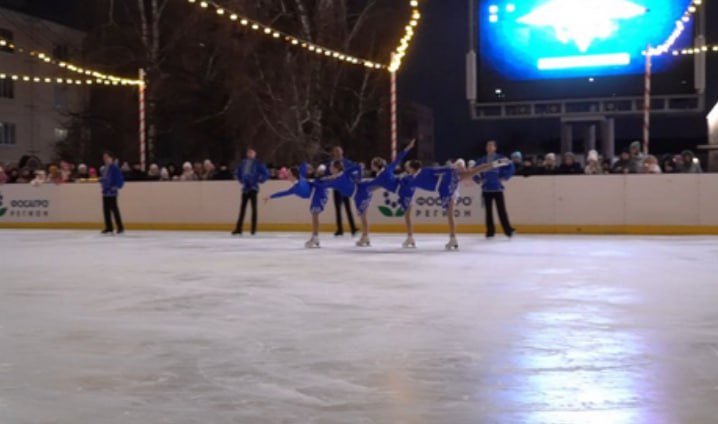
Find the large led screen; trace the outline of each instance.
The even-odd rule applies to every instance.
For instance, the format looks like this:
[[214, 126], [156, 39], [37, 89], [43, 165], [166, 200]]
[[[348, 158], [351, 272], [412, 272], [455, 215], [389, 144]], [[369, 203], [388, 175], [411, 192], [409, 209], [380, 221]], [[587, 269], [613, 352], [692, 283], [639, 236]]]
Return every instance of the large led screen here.
[[[497, 95], [518, 99], [530, 97], [561, 97], [626, 95], [641, 92], [640, 80], [645, 71], [645, 51], [648, 45], [659, 46], [667, 40], [685, 11], [692, 4], [690, 0], [479, 0], [479, 63], [480, 99]], [[669, 53], [653, 58], [653, 71], [659, 82], [668, 82], [667, 91], [685, 92], [693, 82], [690, 57]], [[687, 23], [682, 35], [675, 43], [672, 50], [692, 46], [693, 30], [691, 23]], [[671, 79], [659, 77], [671, 74]]]

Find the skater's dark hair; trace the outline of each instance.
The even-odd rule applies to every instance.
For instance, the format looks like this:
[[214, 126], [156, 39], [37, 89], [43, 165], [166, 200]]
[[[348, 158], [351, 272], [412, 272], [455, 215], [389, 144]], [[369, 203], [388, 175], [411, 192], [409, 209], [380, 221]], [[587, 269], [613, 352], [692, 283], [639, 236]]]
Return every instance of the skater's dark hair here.
[[344, 166], [343, 161], [339, 160], [334, 160], [331, 165], [333, 169], [334, 169], [338, 172], [343, 172], [344, 170]]
[[372, 159], [371, 164], [372, 168], [376, 168], [378, 170], [383, 170], [386, 166], [386, 160], [382, 158], [378, 157], [376, 157]]
[[112, 152], [108, 150], [107, 150], [103, 152], [103, 155], [106, 155], [113, 159], [117, 158], [116, 157], [116, 155]]
[[410, 169], [414, 171], [418, 171], [422, 168], [422, 164], [420, 161], [416, 160], [410, 160], [412, 161], [408, 161], [406, 165], [408, 169]]

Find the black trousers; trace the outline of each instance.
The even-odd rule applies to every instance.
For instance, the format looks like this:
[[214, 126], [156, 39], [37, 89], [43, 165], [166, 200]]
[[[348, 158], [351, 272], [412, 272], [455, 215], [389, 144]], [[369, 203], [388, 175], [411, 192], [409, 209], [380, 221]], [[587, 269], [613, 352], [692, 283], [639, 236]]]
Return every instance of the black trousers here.
[[242, 197], [239, 216], [235, 231], [241, 233], [243, 229], [244, 220], [248, 203], [251, 202], [252, 215], [251, 216], [251, 233], [254, 234], [256, 233], [257, 225], [257, 202], [258, 192], [253, 190], [247, 192], [243, 192]]
[[117, 196], [104, 196], [103, 199], [103, 211], [106, 231], [113, 231], [112, 215], [114, 215], [115, 222], [117, 226], [118, 231], [124, 231], [124, 227], [122, 221], [118, 205]]
[[356, 233], [357, 231], [352, 212], [351, 205], [351, 199], [347, 197], [342, 196], [340, 192], [335, 190], [334, 193], [334, 204], [336, 213], [337, 233], [339, 234], [343, 234], [343, 225], [341, 209], [342, 204], [344, 205], [352, 234]]
[[486, 219], [486, 236], [491, 237], [495, 235], [495, 229], [493, 211], [493, 204], [495, 200], [500, 221], [504, 231], [507, 236], [511, 236], [514, 231], [510, 224], [505, 204], [504, 193], [502, 192], [483, 192], [483, 198], [485, 207]]

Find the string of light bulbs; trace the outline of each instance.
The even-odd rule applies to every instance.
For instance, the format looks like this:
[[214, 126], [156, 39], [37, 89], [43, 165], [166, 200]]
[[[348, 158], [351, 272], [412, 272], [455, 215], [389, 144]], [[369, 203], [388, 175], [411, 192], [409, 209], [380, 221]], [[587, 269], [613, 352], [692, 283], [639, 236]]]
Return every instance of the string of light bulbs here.
[[393, 50], [390, 64], [384, 64], [380, 62], [358, 57], [339, 50], [333, 49], [292, 35], [227, 9], [212, 1], [186, 0], [191, 4], [196, 4], [202, 9], [213, 9], [218, 16], [225, 17], [241, 26], [278, 41], [282, 41], [292, 46], [304, 49], [319, 56], [331, 58], [347, 63], [362, 66], [371, 69], [384, 69], [394, 73], [399, 69], [405, 56], [421, 17], [418, 0], [410, 0], [409, 4], [411, 8], [411, 19], [405, 28], [405, 32], [398, 46]]
[[682, 55], [693, 55], [703, 53], [714, 52], [718, 53], [718, 44], [714, 45], [708, 45], [700, 47], [684, 49], [680, 50], [673, 50], [671, 54], [675, 56]]
[[49, 84], [58, 85], [88, 85], [86, 86], [96, 85], [119, 86], [129, 84], [123, 84], [119, 81], [113, 81], [106, 79], [78, 79], [58, 77], [51, 77], [47, 76], [43, 77], [27, 75], [4, 73], [0, 73], [0, 80], [11, 80], [16, 82]]
[[[11, 41], [6, 39], [0, 38], [0, 47], [6, 47], [17, 53], [27, 54], [39, 61], [59, 67], [70, 72], [86, 76], [84, 80], [65, 78], [61, 78], [66, 81], [90, 81], [89, 77], [95, 80], [107, 81], [110, 83], [104, 85], [114, 85], [137, 86], [144, 84], [143, 80], [135, 79], [125, 78], [100, 72], [96, 70], [84, 68], [68, 62], [56, 60], [52, 56], [40, 51], [28, 50], [18, 46]], [[31, 76], [31, 81], [34, 81], [34, 77]], [[44, 81], [44, 77], [40, 80]]]
[[[703, 0], [692, 0], [692, 1], [684, 12], [680, 19], [676, 20], [674, 29], [668, 38], [663, 43], [658, 46], [649, 48], [648, 53], [652, 56], [660, 56], [671, 52], [673, 46], [686, 29], [686, 25], [692, 20], [697, 10], [697, 8], [703, 4]], [[644, 50], [643, 55], [647, 54]]]

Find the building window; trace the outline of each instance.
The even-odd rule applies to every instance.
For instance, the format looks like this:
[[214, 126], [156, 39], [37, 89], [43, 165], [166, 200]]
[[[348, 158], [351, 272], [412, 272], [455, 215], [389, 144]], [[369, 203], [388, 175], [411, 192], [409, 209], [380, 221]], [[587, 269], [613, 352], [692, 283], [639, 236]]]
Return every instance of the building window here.
[[59, 86], [55, 85], [54, 88], [54, 105], [57, 110], [65, 110], [67, 106], [67, 93], [68, 95], [67, 87], [63, 86]]
[[10, 79], [0, 79], [0, 98], [14, 99], [14, 81]]
[[4, 28], [0, 28], [0, 52], [14, 53], [14, 49], [9, 46], [14, 40], [13, 32]]
[[0, 146], [16, 145], [16, 126], [12, 123], [0, 122]]
[[56, 142], [61, 142], [65, 140], [68, 136], [68, 130], [63, 128], [55, 128], [54, 133], [54, 137]]
[[65, 61], [69, 60], [69, 53], [70, 49], [69, 45], [65, 44], [58, 44], [54, 46], [53, 51], [53, 55], [55, 59]]

